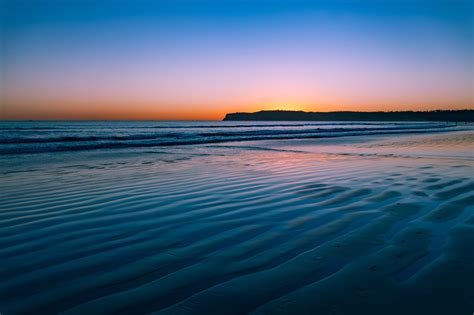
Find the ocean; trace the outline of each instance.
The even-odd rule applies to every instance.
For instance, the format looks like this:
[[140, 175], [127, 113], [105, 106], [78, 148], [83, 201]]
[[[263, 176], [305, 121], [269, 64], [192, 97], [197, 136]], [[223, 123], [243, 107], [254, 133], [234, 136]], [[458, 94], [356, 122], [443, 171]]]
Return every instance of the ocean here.
[[290, 122], [187, 122], [127, 121], [67, 122], [0, 122], [0, 314], [369, 314], [471, 314], [474, 309], [474, 253], [474, 127], [442, 123]]
[[123, 148], [132, 149], [206, 144], [245, 141], [270, 140], [308, 139], [334, 137], [385, 134], [418, 133], [454, 129], [459, 128], [453, 123], [404, 123], [344, 122], [226, 122], [204, 121], [193, 122], [185, 121], [39, 121], [23, 121], [13, 122], [1, 121], [0, 126], [0, 155], [12, 154], [86, 150], [100, 150]]

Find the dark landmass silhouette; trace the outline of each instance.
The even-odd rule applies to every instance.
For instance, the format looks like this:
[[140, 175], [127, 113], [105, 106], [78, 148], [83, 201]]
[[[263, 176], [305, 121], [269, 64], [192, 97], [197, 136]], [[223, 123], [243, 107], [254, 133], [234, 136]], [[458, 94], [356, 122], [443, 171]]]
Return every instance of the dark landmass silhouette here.
[[332, 112], [315, 112], [293, 111], [278, 110], [266, 111], [261, 111], [253, 113], [228, 113], [223, 120], [226, 121], [431, 121], [454, 122], [474, 122], [474, 110], [467, 110], [445, 110], [423, 111], [411, 111], [371, 112], [342, 111]]

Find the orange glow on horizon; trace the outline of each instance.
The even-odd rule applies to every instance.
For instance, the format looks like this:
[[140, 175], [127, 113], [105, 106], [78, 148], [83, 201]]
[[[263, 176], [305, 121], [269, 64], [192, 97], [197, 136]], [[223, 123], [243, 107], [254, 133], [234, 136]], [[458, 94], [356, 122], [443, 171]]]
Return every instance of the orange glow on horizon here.
[[294, 101], [274, 101], [247, 103], [230, 102], [218, 104], [165, 104], [157, 102], [95, 102], [41, 101], [36, 102], [9, 104], [2, 106], [0, 113], [1, 119], [16, 120], [138, 120], [222, 120], [227, 113], [240, 112], [255, 112], [263, 110], [282, 110], [326, 112], [331, 111], [395, 111], [412, 110], [416, 111], [446, 109], [474, 109], [474, 103], [467, 101], [454, 105], [447, 102], [439, 102], [431, 104], [414, 103], [394, 104], [359, 104], [355, 103], [344, 105], [328, 103], [315, 105], [308, 102]]

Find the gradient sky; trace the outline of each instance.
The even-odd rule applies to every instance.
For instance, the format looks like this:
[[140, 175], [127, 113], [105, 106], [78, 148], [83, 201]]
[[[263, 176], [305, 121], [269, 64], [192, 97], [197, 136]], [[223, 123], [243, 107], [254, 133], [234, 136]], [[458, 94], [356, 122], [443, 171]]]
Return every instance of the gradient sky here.
[[445, 108], [474, 108], [474, 67], [473, 63], [474, 43], [474, 0], [390, 0], [370, 1], [344, 0], [318, 1], [278, 0], [204, 1], [170, 0], [165, 1], [81, 0], [0, 0], [1, 37], [0, 56], [1, 118], [8, 119], [220, 119], [228, 112], [268, 109], [289, 109], [322, 111], [343, 110], [419, 110]]

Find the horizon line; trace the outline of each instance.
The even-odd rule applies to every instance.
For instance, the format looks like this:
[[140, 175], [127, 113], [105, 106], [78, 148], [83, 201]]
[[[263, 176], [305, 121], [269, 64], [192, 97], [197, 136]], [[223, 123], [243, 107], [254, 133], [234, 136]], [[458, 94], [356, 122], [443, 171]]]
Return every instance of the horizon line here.
[[219, 121], [223, 121], [228, 114], [253, 114], [263, 112], [287, 112], [310, 113], [400, 113], [407, 112], [415, 113], [444, 112], [474, 111], [474, 106], [473, 108], [455, 109], [444, 109], [422, 110], [402, 110], [380, 111], [355, 111], [351, 110], [331, 111], [314, 111], [296, 110], [274, 109], [269, 110], [265, 109], [251, 112], [229, 112], [225, 114], [223, 118], [219, 119], [147, 119], [125, 118], [106, 118], [102, 119], [98, 118], [56, 118], [52, 119], [48, 118], [39, 118], [9, 119], [0, 118], [0, 122], [7, 122], [46, 121], [44, 122], [51, 121], [51, 122], [58, 121], [69, 121], [73, 122], [78, 121], [127, 121], [173, 121], [177, 122], [184, 121], [207, 121], [211, 122]]

